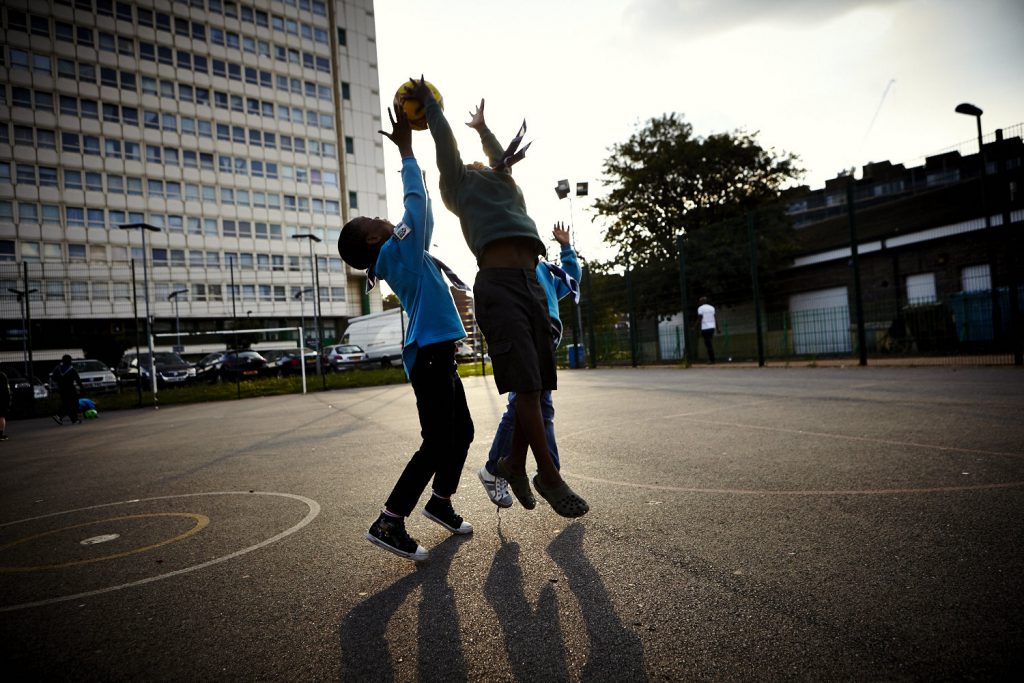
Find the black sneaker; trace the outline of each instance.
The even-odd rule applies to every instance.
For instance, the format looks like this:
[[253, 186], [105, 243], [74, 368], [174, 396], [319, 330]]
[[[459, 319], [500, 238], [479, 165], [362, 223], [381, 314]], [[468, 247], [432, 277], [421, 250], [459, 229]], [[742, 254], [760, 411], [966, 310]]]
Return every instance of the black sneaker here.
[[63, 425], [63, 417], [58, 415], [51, 415], [52, 419], [59, 425]]
[[432, 495], [422, 511], [422, 515], [439, 524], [452, 533], [457, 534], [467, 534], [472, 533], [473, 527], [454, 511], [451, 501]]
[[428, 552], [409, 536], [405, 529], [404, 520], [401, 518], [391, 517], [382, 513], [371, 526], [366, 536], [367, 540], [383, 549], [405, 558], [417, 561], [422, 561], [428, 559]]

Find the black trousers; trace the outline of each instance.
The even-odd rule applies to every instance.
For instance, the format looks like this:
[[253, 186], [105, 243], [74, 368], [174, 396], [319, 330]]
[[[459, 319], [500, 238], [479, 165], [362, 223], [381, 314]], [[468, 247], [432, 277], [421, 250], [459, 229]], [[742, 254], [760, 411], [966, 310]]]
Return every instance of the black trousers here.
[[715, 328], [710, 328], [706, 329], [702, 329], [701, 332], [708, 356], [710, 364], [715, 362], [715, 356], [713, 344], [713, 339], [715, 332]]
[[474, 434], [474, 429], [462, 383], [457, 371], [454, 342], [445, 342], [419, 348], [410, 376], [416, 399], [421, 428], [422, 443], [403, 471], [386, 502], [387, 509], [395, 515], [409, 516], [427, 485], [433, 477], [433, 488], [439, 495], [450, 496], [456, 491]]
[[80, 419], [79, 418], [78, 402], [79, 398], [77, 391], [71, 390], [66, 391], [60, 391], [60, 417], [67, 417], [73, 421]]

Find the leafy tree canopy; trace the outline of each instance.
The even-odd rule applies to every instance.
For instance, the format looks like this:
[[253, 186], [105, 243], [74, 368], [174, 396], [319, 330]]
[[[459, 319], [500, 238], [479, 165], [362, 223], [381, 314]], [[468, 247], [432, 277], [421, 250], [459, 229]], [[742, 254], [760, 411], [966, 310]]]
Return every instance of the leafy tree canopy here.
[[665, 314], [680, 310], [677, 235], [685, 234], [687, 278], [691, 296], [737, 291], [750, 287], [749, 244], [746, 227], [746, 214], [756, 211], [761, 271], [770, 272], [786, 257], [792, 244], [780, 199], [783, 187], [803, 174], [794, 156], [762, 148], [754, 134], [738, 131], [695, 138], [692, 126], [675, 113], [649, 120], [625, 142], [613, 145], [602, 169], [611, 193], [593, 203], [596, 214], [612, 219], [603, 240], [621, 248], [615, 264], [628, 264], [642, 272], [651, 295], [641, 302], [642, 314]]

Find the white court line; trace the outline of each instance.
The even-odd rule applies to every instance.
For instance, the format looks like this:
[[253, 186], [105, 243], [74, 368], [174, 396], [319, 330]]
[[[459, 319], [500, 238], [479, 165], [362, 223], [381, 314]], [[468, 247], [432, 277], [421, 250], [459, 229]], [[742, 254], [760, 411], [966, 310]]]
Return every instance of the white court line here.
[[224, 491], [166, 496], [142, 499], [135, 499], [80, 508], [0, 524], [1, 527], [58, 516], [108, 507], [146, 502], [202, 496], [237, 495], [263, 495], [290, 498], [304, 503], [309, 509], [307, 515], [295, 525], [259, 543], [209, 561], [163, 574], [136, 581], [80, 593], [15, 605], [0, 607], [0, 612], [7, 612], [26, 608], [42, 606], [89, 597], [105, 593], [146, 584], [198, 570], [238, 557], [276, 542], [298, 531], [310, 523], [320, 512], [320, 505], [314, 500], [298, 495], [285, 493], [252, 491]]

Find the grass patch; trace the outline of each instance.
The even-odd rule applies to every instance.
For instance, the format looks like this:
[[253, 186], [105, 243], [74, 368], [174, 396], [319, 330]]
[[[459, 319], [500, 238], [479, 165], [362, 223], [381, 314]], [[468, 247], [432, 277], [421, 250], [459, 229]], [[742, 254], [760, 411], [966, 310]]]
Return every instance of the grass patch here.
[[[217, 383], [201, 382], [182, 387], [169, 387], [158, 390], [158, 406], [176, 405], [293, 394], [300, 394], [302, 390], [301, 376], [287, 376], [279, 378], [265, 378], [240, 382], [223, 382]], [[354, 370], [340, 373], [332, 372], [321, 376], [307, 375], [307, 389], [308, 393], [406, 383], [405, 372], [400, 368], [380, 369]], [[119, 392], [89, 395], [97, 404], [99, 412], [137, 408], [139, 404], [138, 394], [134, 387], [126, 386]], [[56, 396], [44, 401], [36, 401], [35, 412], [36, 416], [56, 413], [60, 405]], [[479, 363], [458, 365], [458, 370], [461, 377], [479, 376], [483, 374]], [[142, 407], [153, 406], [152, 394], [148, 390], [142, 392]], [[488, 365], [487, 374], [492, 372]]]

